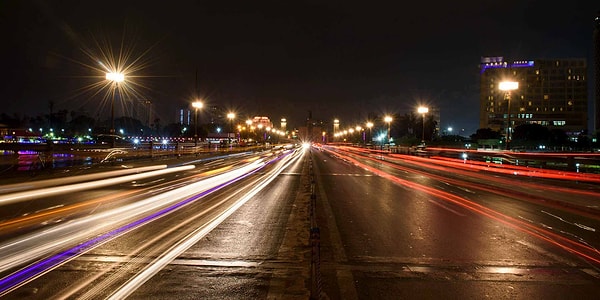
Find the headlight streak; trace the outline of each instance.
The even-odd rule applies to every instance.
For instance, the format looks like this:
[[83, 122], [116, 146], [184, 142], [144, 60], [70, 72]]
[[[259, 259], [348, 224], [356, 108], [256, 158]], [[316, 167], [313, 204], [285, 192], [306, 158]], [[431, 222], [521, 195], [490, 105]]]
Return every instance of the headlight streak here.
[[[47, 217], [61, 213], [65, 213], [86, 207], [99, 204], [114, 199], [122, 199], [125, 197], [140, 192], [137, 190], [130, 191], [124, 192], [115, 195], [111, 195], [97, 199], [92, 200], [58, 208], [28, 215], [22, 217], [4, 221], [0, 221], [0, 230], [4, 230], [19, 226], [23, 226], [25, 222], [34, 222], [40, 218]], [[152, 193], [154, 195], [162, 193], [163, 191], [177, 188], [183, 185], [189, 184], [184, 177], [181, 179], [170, 182], [168, 187], [162, 188], [153, 188]], [[213, 176], [217, 174], [222, 173], [233, 168], [236, 168], [235, 165], [218, 168], [220, 169], [211, 170], [192, 176], [193, 177], [201, 177], [203, 178]], [[100, 178], [107, 177], [116, 175], [112, 172], [105, 172], [109, 175], [97, 177]], [[166, 165], [156, 166], [157, 167], [167, 167]], [[77, 182], [81, 180], [73, 180]]]
[[215, 160], [229, 158], [240, 156], [243, 156], [252, 154], [252, 152], [239, 152], [241, 153], [236, 153], [232, 154], [217, 156], [205, 158], [189, 161], [179, 164], [173, 165], [176, 166], [180, 166], [193, 164], [202, 163], [202, 162]]
[[[189, 234], [177, 244], [172, 247], [163, 255], [152, 262], [141, 272], [131, 278], [107, 299], [123, 299], [132, 294], [138, 288], [181, 254], [199, 241], [248, 201], [269, 184], [284, 170], [295, 160], [292, 158], [299, 158], [298, 152], [293, 152], [298, 155], [290, 156], [287, 162], [269, 175], [263, 182], [255, 187], [234, 205], [213, 220], [204, 227], [200, 227]], [[265, 166], [288, 156], [292, 152], [289, 152], [272, 160], [267, 162]], [[260, 169], [257, 169], [253, 172], [257, 172]]]
[[127, 182], [139, 179], [162, 175], [170, 173], [193, 169], [195, 166], [191, 165], [189, 166], [183, 166], [171, 168], [130, 175], [90, 182], [79, 183], [66, 186], [51, 187], [30, 191], [13, 193], [0, 196], [0, 205], [12, 204], [29, 200], [44, 196], [44, 197], [57, 195], [72, 192], [101, 187]]
[[167, 165], [155, 165], [151, 166], [128, 169], [104, 172], [60, 178], [13, 184], [5, 185], [0, 185], [0, 193], [5, 193], [26, 190], [38, 189], [51, 186], [63, 185], [78, 182], [96, 180], [100, 178], [105, 178], [125, 175], [128, 174], [145, 172], [167, 168]]
[[[511, 217], [484, 206], [471, 201], [467, 199], [447, 192], [402, 179], [380, 170], [362, 163], [351, 157], [345, 156], [345, 159], [351, 162], [355, 165], [398, 184], [417, 190], [424, 192], [435, 197], [455, 204], [474, 212], [488, 217], [508, 226], [536, 237], [577, 255], [597, 264], [600, 264], [600, 253], [597, 249], [570, 239], [550, 231]], [[326, 151], [331, 152], [331, 150], [325, 149]], [[337, 152], [336, 155], [341, 155]]]
[[[168, 192], [116, 209], [82, 219], [38, 233], [29, 236], [16, 242], [0, 247], [0, 251], [8, 250], [10, 254], [0, 260], [0, 271], [4, 271], [35, 258], [49, 253], [73, 240], [85, 238], [89, 231], [82, 231], [78, 228], [86, 228], [94, 221], [103, 220], [102, 225], [95, 227], [101, 230], [117, 223], [122, 218], [134, 217], [153, 210], [170, 203], [174, 202], [183, 197], [184, 192], [179, 190], [187, 190], [186, 196], [197, 194], [199, 188], [203, 191], [211, 189], [202, 187], [207, 184], [211, 186], [219, 183], [218, 178], [222, 182], [231, 175], [225, 174], [221, 176], [215, 176], [180, 189]], [[120, 234], [126, 233], [126, 231], [143, 222], [149, 220], [148, 217], [107, 233], [73, 248], [29, 266], [0, 280], [0, 295], [36, 278], [63, 263], [83, 253], [83, 250], [87, 251], [106, 242], [108, 238], [113, 238]], [[42, 240], [43, 236], [62, 231], [63, 238], [56, 242], [45, 245], [23, 253], [24, 249], [17, 248], [18, 244], [28, 241]], [[260, 162], [241, 170], [237, 171], [242, 174], [255, 168]], [[163, 210], [172, 211], [167, 208]], [[139, 208], [144, 208], [140, 212]]]
[[[53, 228], [6, 245], [0, 245], [0, 251], [10, 253], [9, 255], [0, 259], [0, 272], [7, 270], [18, 265], [49, 253], [73, 240], [84, 238], [90, 232], [78, 230], [76, 228], [89, 228], [84, 225], [99, 220], [104, 220], [101, 226], [94, 228], [101, 230], [119, 222], [121, 218], [138, 216], [162, 206], [161, 210], [138, 220], [99, 236], [70, 249], [30, 265], [5, 277], [0, 280], [0, 296], [4, 295], [84, 253], [136, 228], [159, 218], [185, 205], [255, 173], [267, 165], [281, 159], [286, 154], [267, 162], [258, 160], [246, 166], [229, 172], [234, 174], [220, 174], [192, 184], [178, 190], [172, 191], [116, 209]], [[41, 240], [42, 237], [53, 233], [68, 238], [62, 238], [57, 242], [27, 251], [18, 248], [19, 244], [29, 241]], [[180, 202], [175, 202], [186, 194], [188, 198]], [[164, 206], [175, 201], [174, 205], [168, 207]], [[209, 185], [208, 189], [204, 185]], [[163, 204], [161, 200], [166, 200]]]

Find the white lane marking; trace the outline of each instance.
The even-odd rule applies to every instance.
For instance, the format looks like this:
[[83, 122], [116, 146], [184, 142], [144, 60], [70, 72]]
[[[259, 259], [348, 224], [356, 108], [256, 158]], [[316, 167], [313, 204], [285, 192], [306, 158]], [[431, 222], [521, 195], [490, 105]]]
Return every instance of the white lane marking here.
[[429, 202], [447, 210], [459, 216], [463, 216], [462, 217], [466, 216], [466, 215], [455, 210], [434, 200], [430, 199], [428, 199]]
[[586, 230], [593, 232], [596, 232], [596, 229], [592, 227], [582, 224], [568, 221], [561, 217], [545, 211], [544, 210], [540, 211], [545, 214], [555, 218], [563, 222], [580, 228]]

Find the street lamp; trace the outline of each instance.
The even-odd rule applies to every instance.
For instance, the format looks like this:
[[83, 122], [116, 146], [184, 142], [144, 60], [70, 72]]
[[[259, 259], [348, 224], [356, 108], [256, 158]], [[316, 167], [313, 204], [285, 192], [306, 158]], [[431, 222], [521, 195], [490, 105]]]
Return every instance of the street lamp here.
[[367, 128], [368, 126], [369, 132], [369, 139], [371, 143], [373, 139], [372, 138], [372, 128], [374, 124], [373, 123], [369, 121], [369, 122], [366, 123]]
[[424, 144], [425, 142], [424, 138], [425, 128], [425, 113], [426, 115], [429, 111], [430, 110], [426, 107], [420, 106], [422, 107], [418, 107], [418, 113], [422, 114], [422, 139], [421, 143]]
[[[230, 130], [233, 134], [234, 129], [233, 128], [233, 121], [235, 118], [235, 113], [231, 112], [227, 114], [227, 118], [229, 119]], [[229, 132], [228, 135], [228, 141], [230, 142]]]
[[388, 122], [387, 138], [388, 144], [392, 145], [391, 144], [390, 142], [391, 134], [391, 130], [390, 126], [392, 121], [393, 120], [391, 116], [385, 116], [384, 120], [387, 124]]
[[194, 135], [195, 145], [197, 148], [198, 144], [198, 110], [202, 108], [203, 107], [203, 103], [200, 101], [198, 100], [192, 103], [192, 107], [195, 108], [195, 131]]
[[115, 139], [114, 134], [115, 136], [114, 114], [114, 104], [116, 96], [116, 94], [118, 91], [118, 85], [119, 83], [124, 81], [125, 77], [124, 78], [124, 74], [116, 72], [109, 72], [111, 73], [106, 73], [106, 79], [112, 82], [113, 86], [113, 92], [111, 104], [111, 127], [110, 131], [111, 137], [111, 147], [115, 148]]
[[335, 136], [338, 133], [339, 129], [340, 122], [339, 119], [334, 119], [333, 122], [333, 132]]
[[508, 116], [508, 120], [506, 140], [506, 150], [510, 150], [511, 132], [511, 105], [510, 101], [511, 95], [511, 91], [518, 89], [519, 83], [517, 82], [508, 81], [504, 81], [499, 83], [499, 88], [500, 90], [505, 92], [505, 99], [507, 100], [508, 104], [507, 110]]
[[247, 119], [245, 122], [247, 126], [248, 131], [247, 138], [250, 138], [250, 133], [253, 122], [251, 119]]

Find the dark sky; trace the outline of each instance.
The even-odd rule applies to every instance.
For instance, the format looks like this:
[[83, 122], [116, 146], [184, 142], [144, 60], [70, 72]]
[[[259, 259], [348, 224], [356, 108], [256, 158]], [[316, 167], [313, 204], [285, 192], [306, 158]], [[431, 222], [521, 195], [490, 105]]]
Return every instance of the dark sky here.
[[348, 126], [366, 120], [369, 114], [408, 113], [421, 103], [441, 109], [441, 127], [454, 126], [468, 136], [478, 128], [479, 91], [478, 66], [481, 56], [503, 56], [509, 60], [570, 57], [586, 57], [591, 67], [593, 20], [600, 6], [588, 0], [550, 1], [339, 1], [63, 1], [3, 0], [0, 5], [4, 78], [0, 81], [1, 113], [47, 114], [50, 101], [55, 102], [55, 109], [85, 110], [93, 116], [109, 117], [109, 107], [101, 97], [107, 92], [86, 88], [104, 78], [93, 58], [102, 56], [102, 52], [118, 54], [121, 49], [131, 55], [124, 60], [138, 68], [130, 73], [137, 96], [153, 100], [161, 120], [173, 122], [177, 108], [188, 106], [196, 91], [208, 104], [221, 105], [237, 111], [241, 115], [266, 115], [275, 120], [285, 116], [291, 125], [299, 126], [312, 110], [313, 118], [327, 120], [338, 118]]

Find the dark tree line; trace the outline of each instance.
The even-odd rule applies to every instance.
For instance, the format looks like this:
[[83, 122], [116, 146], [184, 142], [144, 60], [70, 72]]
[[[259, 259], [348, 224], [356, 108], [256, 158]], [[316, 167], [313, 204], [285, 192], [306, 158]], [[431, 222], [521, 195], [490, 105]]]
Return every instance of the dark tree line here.
[[[515, 127], [511, 140], [511, 148], [516, 149], [533, 150], [538, 149], [542, 144], [546, 149], [553, 150], [585, 150], [599, 145], [593, 145], [590, 139], [584, 132], [577, 137], [577, 141], [572, 141], [564, 131], [560, 129], [550, 129], [544, 126], [537, 124], [523, 124]], [[471, 135], [472, 141], [500, 139], [503, 137], [501, 132], [495, 131], [489, 128], [479, 128], [475, 134]]]
[[[51, 127], [54, 131], [69, 137], [88, 135], [106, 134], [110, 133], [112, 125], [110, 120], [98, 120], [87, 115], [87, 114], [75, 111], [60, 110], [58, 111], [31, 117], [26, 115], [0, 113], [0, 126], [7, 127], [13, 129], [30, 129], [34, 132], [44, 134], [49, 132]], [[194, 125], [189, 126], [177, 123], [162, 125], [160, 119], [155, 119], [152, 124], [146, 125], [137, 119], [129, 117], [117, 117], [114, 121], [116, 134], [120, 134], [123, 129], [123, 135], [134, 136], [159, 136], [182, 137], [194, 137]], [[205, 137], [210, 126], [205, 124], [198, 124], [198, 137]]]

